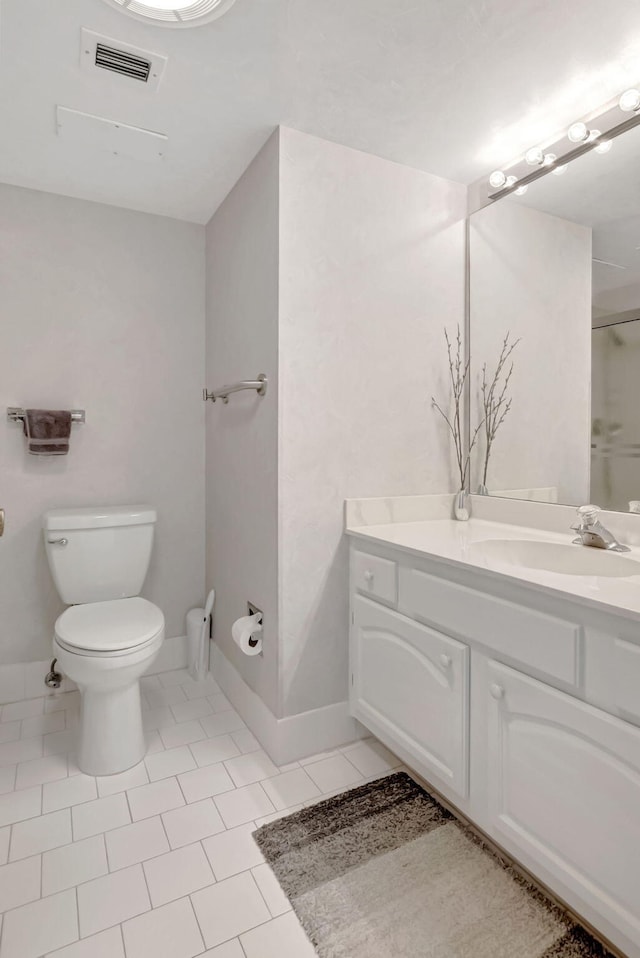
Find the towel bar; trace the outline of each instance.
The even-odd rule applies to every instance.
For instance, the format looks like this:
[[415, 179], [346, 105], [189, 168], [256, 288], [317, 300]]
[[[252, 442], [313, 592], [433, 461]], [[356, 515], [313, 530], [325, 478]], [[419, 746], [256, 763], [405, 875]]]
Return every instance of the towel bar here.
[[[20, 422], [24, 423], [25, 417], [25, 410], [20, 407], [7, 407], [7, 420], [13, 422]], [[71, 421], [77, 423], [85, 423], [85, 410], [71, 410]]]
[[224, 386], [217, 390], [209, 391], [203, 388], [203, 401], [211, 400], [213, 402], [221, 398], [224, 404], [228, 403], [228, 398], [230, 394], [245, 390], [255, 390], [259, 396], [263, 397], [266, 393], [268, 380], [265, 374], [260, 374], [255, 381], [244, 381], [229, 385]]

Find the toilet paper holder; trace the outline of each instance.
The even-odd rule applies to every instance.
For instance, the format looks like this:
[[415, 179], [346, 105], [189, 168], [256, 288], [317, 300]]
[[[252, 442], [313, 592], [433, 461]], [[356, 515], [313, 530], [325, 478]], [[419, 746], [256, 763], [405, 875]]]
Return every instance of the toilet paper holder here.
[[[260, 620], [259, 620], [262, 625], [264, 624], [264, 615], [261, 609], [260, 609], [252, 603], [248, 601], [247, 603], [248, 615], [260, 615]], [[254, 646], [258, 644], [259, 639], [249, 638], [249, 645]]]

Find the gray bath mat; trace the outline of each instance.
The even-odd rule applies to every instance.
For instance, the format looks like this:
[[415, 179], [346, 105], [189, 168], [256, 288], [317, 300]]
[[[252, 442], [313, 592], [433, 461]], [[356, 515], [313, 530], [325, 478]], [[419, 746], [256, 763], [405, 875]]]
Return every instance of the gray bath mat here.
[[321, 958], [612, 958], [607, 950], [479, 842], [474, 835], [403, 772], [360, 787], [261, 827], [253, 835]]

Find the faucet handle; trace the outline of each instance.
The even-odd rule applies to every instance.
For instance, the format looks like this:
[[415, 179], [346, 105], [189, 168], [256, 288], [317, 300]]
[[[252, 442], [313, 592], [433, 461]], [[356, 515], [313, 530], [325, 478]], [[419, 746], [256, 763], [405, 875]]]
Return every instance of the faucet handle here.
[[581, 505], [577, 510], [578, 520], [577, 524], [570, 526], [572, 530], [580, 532], [586, 531], [595, 524], [600, 510], [599, 506], [592, 504]]
[[577, 513], [580, 518], [589, 521], [589, 520], [594, 521], [601, 510], [599, 506], [593, 504], [581, 505], [577, 510]]

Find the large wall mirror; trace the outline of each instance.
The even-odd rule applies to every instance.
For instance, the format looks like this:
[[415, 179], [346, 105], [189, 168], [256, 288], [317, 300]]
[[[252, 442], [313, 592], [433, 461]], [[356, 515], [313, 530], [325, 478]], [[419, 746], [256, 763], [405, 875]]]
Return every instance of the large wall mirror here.
[[[487, 493], [579, 505], [589, 502], [618, 511], [640, 508], [640, 442], [640, 126], [612, 140], [611, 149], [603, 155], [592, 150], [574, 160], [560, 175], [550, 174], [530, 183], [524, 195], [508, 194], [470, 217], [470, 374], [472, 430], [483, 416], [482, 379], [489, 385], [506, 336], [514, 346], [497, 387], [501, 389], [513, 362], [502, 411], [511, 403], [492, 443], [485, 482]], [[474, 456], [473, 492], [483, 483], [486, 438], [481, 428]]]

